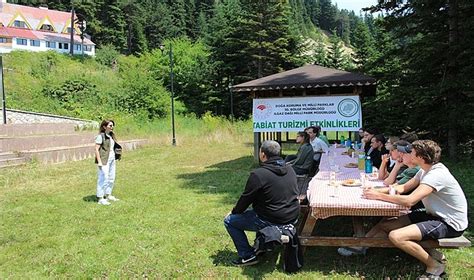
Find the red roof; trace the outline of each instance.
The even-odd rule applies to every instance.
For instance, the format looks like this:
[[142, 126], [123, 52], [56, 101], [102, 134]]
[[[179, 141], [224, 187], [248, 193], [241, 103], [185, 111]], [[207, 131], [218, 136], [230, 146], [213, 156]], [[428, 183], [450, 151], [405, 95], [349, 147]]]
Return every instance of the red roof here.
[[[50, 32], [38, 31], [34, 31], [27, 29], [16, 28], [6, 27], [0, 26], [0, 35], [1, 37], [30, 39], [37, 40], [41, 40], [59, 42], [70, 43], [70, 34], [65, 34]], [[81, 39], [79, 35], [75, 35], [74, 40], [75, 44], [81, 44]], [[84, 37], [84, 44], [89, 45], [96, 45], [90, 40]]]
[[64, 23], [71, 18], [71, 14], [69, 12], [65, 12], [54, 10], [26, 6], [13, 4], [3, 3], [3, 7], [2, 12], [5, 13], [9, 13], [14, 14], [18, 11], [26, 17], [31, 17], [40, 20], [44, 19], [47, 15], [53, 22], [60, 22]]
[[31, 39], [35, 40], [39, 39], [31, 30], [18, 28], [0, 27], [0, 33], [2, 36], [14, 38], [18, 38]]

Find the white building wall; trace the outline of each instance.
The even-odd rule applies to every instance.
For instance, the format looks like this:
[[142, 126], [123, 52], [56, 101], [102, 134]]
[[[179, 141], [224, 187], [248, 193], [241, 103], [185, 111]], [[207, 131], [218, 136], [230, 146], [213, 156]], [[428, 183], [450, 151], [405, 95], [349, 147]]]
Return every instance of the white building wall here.
[[[0, 53], [9, 53], [14, 50], [22, 50], [38, 52], [46, 51], [51, 50], [61, 53], [69, 53], [71, 45], [68, 42], [68, 49], [61, 49], [59, 48], [59, 44], [60, 43], [56, 42], [56, 47], [54, 48], [50, 48], [46, 47], [46, 41], [42, 40], [37, 40], [40, 41], [40, 46], [31, 46], [30, 39], [26, 39], [27, 41], [27, 45], [18, 45], [17, 43], [17, 39], [19, 38], [14, 37], [16, 38], [12, 38], [12, 43], [11, 48], [0, 46]], [[84, 51], [84, 54], [91, 56], [95, 56], [95, 46], [92, 46], [92, 50], [90, 51]], [[75, 47], [74, 52], [77, 55], [82, 54], [82, 50], [77, 50]], [[23, 39], [25, 38], [20, 38]]]

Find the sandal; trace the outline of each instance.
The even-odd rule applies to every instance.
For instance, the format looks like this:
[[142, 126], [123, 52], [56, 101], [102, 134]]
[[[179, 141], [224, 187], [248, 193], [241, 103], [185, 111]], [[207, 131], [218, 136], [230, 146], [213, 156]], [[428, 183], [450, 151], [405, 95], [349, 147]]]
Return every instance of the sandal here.
[[439, 275], [436, 275], [428, 272], [426, 272], [415, 279], [420, 280], [441, 280], [448, 275], [444, 272]]

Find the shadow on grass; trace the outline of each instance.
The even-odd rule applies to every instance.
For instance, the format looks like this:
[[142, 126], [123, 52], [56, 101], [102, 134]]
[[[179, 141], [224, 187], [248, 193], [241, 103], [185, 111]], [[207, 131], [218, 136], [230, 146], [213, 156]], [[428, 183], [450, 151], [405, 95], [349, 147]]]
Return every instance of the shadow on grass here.
[[[366, 256], [342, 257], [337, 254], [337, 247], [312, 247], [307, 249], [304, 260], [305, 264], [301, 271], [302, 274], [314, 271], [329, 277], [340, 277], [344, 275], [369, 279], [383, 279], [387, 277], [394, 279], [413, 279], [424, 272], [424, 268], [420, 262], [412, 257], [394, 248], [371, 248]], [[177, 177], [185, 181], [181, 187], [192, 190], [198, 193], [209, 195], [219, 194], [222, 198], [221, 203], [232, 205], [236, 202], [243, 190], [250, 171], [257, 167], [253, 160], [251, 155], [207, 166], [204, 171], [182, 174]], [[336, 217], [332, 219], [323, 220], [317, 228], [319, 234], [327, 236], [333, 235], [348, 236], [352, 234], [352, 223], [350, 218], [344, 217]], [[275, 270], [282, 271], [282, 264], [277, 262], [278, 254], [272, 253], [263, 258], [258, 265], [243, 268], [242, 273], [254, 279], [260, 279]], [[212, 256], [215, 265], [232, 266], [231, 262], [236, 256], [235, 251], [223, 250]], [[472, 175], [458, 174], [464, 186], [469, 186], [464, 189], [469, 202], [474, 196], [474, 189], [469, 183], [473, 181]], [[466, 235], [472, 236], [471, 223]], [[469, 217], [470, 223], [474, 219], [471, 212]], [[468, 205], [472, 208], [472, 203]]]
[[88, 202], [95, 202], [93, 203], [97, 202], [97, 198], [96, 195], [87, 195], [89, 196], [84, 196], [83, 199], [83, 201]]
[[178, 175], [178, 179], [184, 179], [185, 183], [181, 187], [194, 190], [199, 193], [214, 194], [227, 194], [223, 200], [222, 203], [227, 204], [232, 204], [236, 202], [240, 194], [243, 190], [247, 179], [251, 171], [257, 167], [257, 164], [255, 164], [252, 155], [243, 157], [205, 167], [205, 170], [201, 172], [187, 173]]
[[[265, 275], [271, 273], [276, 270], [283, 270], [283, 264], [279, 261], [281, 253], [280, 249], [275, 251], [267, 253], [262, 256], [258, 257], [259, 263], [251, 266], [242, 266], [242, 273], [253, 279], [261, 279], [265, 278]], [[231, 261], [237, 258], [236, 252], [228, 249], [223, 250], [219, 250], [215, 255], [211, 256], [214, 265], [219, 266], [234, 267]]]

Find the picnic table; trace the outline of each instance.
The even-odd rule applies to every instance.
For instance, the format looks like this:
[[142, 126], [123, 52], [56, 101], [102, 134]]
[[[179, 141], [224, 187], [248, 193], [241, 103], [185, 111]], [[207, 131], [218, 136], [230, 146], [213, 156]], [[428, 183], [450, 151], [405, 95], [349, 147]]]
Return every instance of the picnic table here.
[[[308, 210], [302, 221], [300, 236], [300, 241], [303, 246], [356, 246], [379, 247], [394, 247], [388, 239], [380, 238], [368, 238], [364, 237], [365, 233], [363, 226], [363, 217], [371, 216], [392, 217], [404, 215], [409, 212], [409, 208], [404, 206], [382, 201], [365, 199], [362, 195], [363, 189], [361, 186], [355, 186], [347, 187], [341, 185], [345, 179], [351, 179], [359, 180], [361, 171], [357, 168], [344, 167], [350, 163], [357, 163], [357, 159], [343, 154], [346, 148], [336, 148], [332, 147], [330, 152], [322, 156], [318, 174], [310, 181], [307, 192], [308, 204]], [[350, 237], [318, 236], [312, 236], [318, 220], [328, 218], [334, 216], [351, 216], [353, 221], [354, 236]], [[340, 172], [336, 172], [336, 187], [330, 185], [330, 172], [336, 170], [336, 164]], [[383, 185], [382, 181], [373, 178], [369, 178], [368, 183], [375, 187]]]

